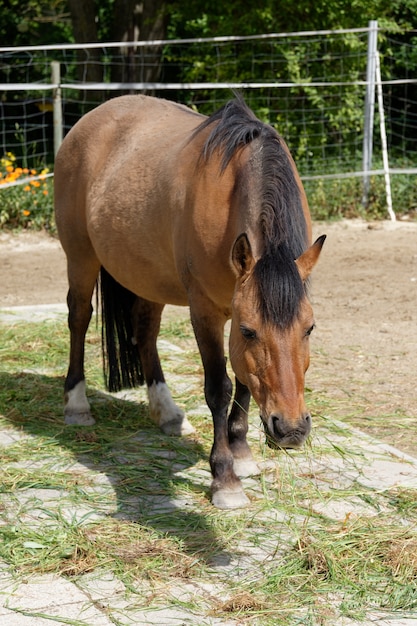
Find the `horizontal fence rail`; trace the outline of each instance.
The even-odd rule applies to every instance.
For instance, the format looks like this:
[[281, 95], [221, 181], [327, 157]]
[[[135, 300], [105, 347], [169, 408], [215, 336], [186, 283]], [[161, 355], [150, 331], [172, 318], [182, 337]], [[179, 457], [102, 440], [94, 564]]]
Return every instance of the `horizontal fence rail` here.
[[[232, 90], [242, 90], [248, 103], [262, 120], [275, 126], [287, 141], [309, 193], [309, 184], [315, 198], [320, 190], [316, 184], [349, 179], [363, 179], [365, 187], [370, 176], [411, 178], [410, 185], [415, 186], [417, 143], [417, 78], [408, 68], [413, 65], [405, 61], [402, 68], [398, 63], [399, 53], [404, 60], [412, 56], [413, 33], [394, 39], [373, 22], [362, 28], [190, 39], [18, 47], [0, 47], [0, 86], [1, 98], [0, 154], [14, 153], [24, 165], [48, 166], [52, 170], [56, 143], [84, 113], [107, 99], [123, 93], [146, 93], [179, 101], [205, 114], [210, 114], [232, 96]], [[374, 74], [369, 78], [370, 53], [373, 64], [381, 48], [383, 52], [378, 84]], [[51, 63], [59, 64], [60, 77], [52, 79]], [[376, 34], [377, 52], [370, 52], [369, 39]], [[366, 119], [366, 107], [372, 107], [371, 129]], [[371, 160], [364, 165], [364, 151], [370, 153]], [[58, 119], [62, 133], [53, 132]], [[373, 92], [373, 101], [367, 102], [369, 91]], [[365, 193], [363, 200], [365, 206], [368, 200]]]

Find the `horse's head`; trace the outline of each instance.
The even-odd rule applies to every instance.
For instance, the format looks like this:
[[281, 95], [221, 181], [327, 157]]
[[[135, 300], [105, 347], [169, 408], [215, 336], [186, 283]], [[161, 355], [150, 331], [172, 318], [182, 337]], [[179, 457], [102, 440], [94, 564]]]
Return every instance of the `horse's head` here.
[[305, 373], [309, 365], [309, 337], [314, 327], [313, 311], [306, 294], [304, 285], [318, 259], [325, 237], [321, 237], [295, 261], [290, 274], [299, 283], [295, 292], [298, 296], [296, 303], [284, 301], [291, 299], [290, 290], [286, 289], [280, 294], [268, 294], [267, 298], [281, 297], [285, 300], [279, 305], [284, 314], [287, 305], [293, 308], [292, 312], [282, 323], [276, 319], [269, 319], [265, 312], [258, 285], [259, 273], [255, 269], [256, 263], [248, 237], [244, 233], [236, 240], [232, 254], [232, 261], [236, 274], [236, 285], [232, 305], [232, 317], [230, 339], [230, 357], [233, 370], [240, 382], [247, 386], [259, 407], [268, 442], [271, 447], [296, 448], [303, 444], [311, 429], [311, 416], [306, 407], [304, 399], [304, 383]]

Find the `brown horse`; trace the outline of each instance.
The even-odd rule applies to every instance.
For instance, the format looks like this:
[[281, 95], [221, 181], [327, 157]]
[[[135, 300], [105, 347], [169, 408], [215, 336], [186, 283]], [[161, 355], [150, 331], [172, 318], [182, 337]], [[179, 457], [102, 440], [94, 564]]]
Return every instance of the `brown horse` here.
[[[320, 254], [325, 235], [311, 245], [311, 221], [303, 188], [287, 146], [273, 128], [259, 121], [238, 95], [209, 119], [177, 103], [140, 95], [114, 98], [84, 116], [66, 136], [55, 163], [55, 191], [56, 221], [62, 245], [67, 257], [69, 286], [68, 299], [71, 342], [69, 368], [65, 384], [65, 421], [69, 424], [93, 424], [85, 390], [84, 367], [84, 342], [92, 311], [91, 300], [96, 283], [101, 273], [102, 305], [110, 391], [146, 382], [151, 416], [166, 434], [188, 434], [194, 429], [172, 399], [162, 371], [156, 345], [164, 304], [188, 305], [205, 373], [205, 397], [214, 422], [214, 441], [210, 457], [213, 504], [220, 508], [238, 508], [248, 502], [238, 477], [257, 471], [247, 441], [247, 415], [251, 393], [257, 402], [269, 444], [278, 447], [300, 447], [311, 430], [311, 418], [304, 403], [304, 376], [309, 364], [309, 336], [314, 326], [313, 312], [307, 297], [306, 282]], [[228, 416], [233, 386], [226, 372], [224, 349], [224, 325], [231, 318], [229, 353], [236, 380], [234, 399]]]

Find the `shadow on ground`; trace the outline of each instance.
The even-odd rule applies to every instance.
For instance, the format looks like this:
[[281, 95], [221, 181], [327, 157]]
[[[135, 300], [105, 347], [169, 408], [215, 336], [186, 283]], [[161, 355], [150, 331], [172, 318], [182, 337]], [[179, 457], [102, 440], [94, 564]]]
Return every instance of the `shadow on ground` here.
[[[0, 412], [14, 428], [19, 430], [23, 437], [30, 435], [38, 441], [36, 454], [33, 460], [38, 468], [43, 463], [53, 467], [60, 473], [75, 462], [101, 478], [105, 476], [114, 494], [105, 514], [119, 520], [129, 521], [153, 530], [161, 536], [173, 537], [181, 543], [183, 551], [189, 555], [197, 555], [208, 563], [216, 556], [226, 559], [227, 555], [210, 524], [208, 515], [210, 475], [207, 452], [196, 437], [175, 438], [163, 435], [150, 420], [146, 403], [117, 399], [98, 392], [91, 392], [90, 399], [96, 424], [90, 427], [66, 426], [63, 421], [62, 406], [57, 399], [62, 398], [63, 378], [31, 373], [0, 373]], [[48, 488], [53, 488], [53, 470], [48, 481]], [[197, 510], [196, 502], [201, 505], [202, 513]], [[190, 472], [202, 460], [201, 466]]]

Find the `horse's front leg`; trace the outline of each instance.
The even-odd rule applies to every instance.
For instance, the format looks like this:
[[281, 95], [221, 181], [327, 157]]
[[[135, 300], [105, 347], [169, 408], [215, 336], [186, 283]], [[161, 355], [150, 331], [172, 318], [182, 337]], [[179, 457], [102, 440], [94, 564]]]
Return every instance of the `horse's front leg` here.
[[248, 422], [248, 414], [251, 395], [247, 387], [241, 383], [236, 379], [235, 395], [228, 422], [228, 431], [229, 445], [233, 455], [234, 461], [233, 467], [237, 476], [242, 477], [257, 475], [260, 473], [260, 469], [254, 460], [249, 446], [247, 442]]
[[226, 319], [223, 313], [213, 308], [210, 313], [210, 304], [205, 303], [199, 310], [191, 306], [191, 317], [205, 372], [205, 396], [207, 404], [212, 414], [214, 429], [214, 440], [210, 456], [210, 463], [213, 479], [211, 487], [213, 505], [221, 509], [232, 509], [246, 506], [250, 502], [245, 494], [241, 483], [234, 470], [234, 458], [229, 443], [228, 420], [228, 410], [232, 393], [232, 384], [226, 372], [226, 363], [224, 353], [224, 327]]
[[134, 338], [139, 352], [142, 369], [147, 387], [150, 417], [161, 429], [165, 434], [179, 436], [194, 433], [194, 428], [186, 418], [182, 409], [175, 404], [165, 380], [161, 365], [157, 348], [157, 339], [160, 328], [161, 317], [164, 305], [151, 302], [137, 296], [132, 313], [132, 323], [134, 331]]

